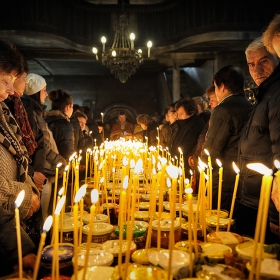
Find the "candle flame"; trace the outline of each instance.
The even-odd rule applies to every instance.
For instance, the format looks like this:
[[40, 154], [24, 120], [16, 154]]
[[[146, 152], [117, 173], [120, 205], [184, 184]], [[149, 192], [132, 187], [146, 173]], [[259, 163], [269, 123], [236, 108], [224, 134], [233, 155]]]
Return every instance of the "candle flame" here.
[[157, 168], [160, 172], [161, 168], [161, 163], [159, 161], [157, 164]]
[[198, 158], [198, 164], [202, 172], [203, 171], [205, 171], [203, 170], [209, 166], [203, 162], [199, 156]]
[[43, 232], [47, 232], [49, 231], [53, 221], [53, 219], [52, 215], [49, 215], [45, 221], [43, 227]]
[[82, 197], [84, 197], [86, 193], [86, 190], [88, 186], [89, 185], [85, 184], [83, 185], [79, 188], [83, 190], [81, 191], [82, 193]]
[[191, 188], [187, 188], [186, 190], [185, 188], [185, 193], [188, 194], [192, 194], [193, 193], [193, 189]]
[[126, 159], [126, 155], [125, 158], [124, 156], [122, 162], [124, 166], [127, 166], [128, 162], [127, 157]]
[[152, 164], [155, 164], [156, 162], [155, 156], [153, 154], [152, 156]]
[[207, 182], [209, 180], [209, 176], [205, 174], [204, 175], [204, 176]]
[[66, 188], [63, 187], [59, 190], [58, 195], [58, 196], [62, 196], [63, 192], [64, 194], [64, 189]]
[[240, 173], [240, 171], [238, 167], [237, 166], [234, 161], [232, 163], [234, 171], [238, 174]]
[[184, 181], [185, 184], [189, 184], [190, 182], [190, 181], [187, 177]]
[[91, 200], [92, 204], [96, 204], [98, 200], [99, 196], [98, 191], [97, 189], [93, 189], [91, 192]]
[[193, 176], [193, 173], [191, 169], [190, 171], [190, 175]]
[[100, 164], [98, 169], [101, 170], [103, 166], [103, 160]]
[[169, 176], [174, 179], [176, 178], [177, 180], [179, 173], [179, 168], [173, 165], [170, 165], [166, 167], [166, 170]]
[[23, 200], [25, 195], [25, 190], [21, 190], [17, 197], [15, 201], [15, 208], [19, 208], [22, 203]]
[[59, 215], [64, 204], [66, 199], [66, 196], [63, 196], [57, 204], [55, 211], [55, 215]]
[[154, 167], [152, 170], [152, 174], [155, 175], [156, 175], [156, 169]]
[[128, 186], [128, 177], [127, 174], [124, 178], [123, 187], [124, 190], [126, 190]]
[[69, 161], [73, 161], [71, 160], [75, 157], [76, 153], [75, 151], [69, 158]]
[[84, 194], [84, 189], [82, 188], [80, 188], [77, 192], [75, 196], [74, 203], [75, 201], [75, 204], [79, 202], [83, 196]]
[[142, 171], [143, 161], [142, 159], [138, 159], [138, 160], [135, 167], [134, 173], [138, 174]]
[[69, 168], [69, 165], [67, 165], [64, 170], [64, 172], [67, 172]]
[[274, 163], [275, 166], [279, 171], [280, 167], [280, 162], [277, 160], [275, 160]]
[[222, 164], [220, 160], [218, 159], [216, 159], [216, 162], [221, 169], [222, 165]]
[[135, 161], [136, 160], [132, 159], [130, 161], [130, 168], [133, 169], [135, 168]]
[[89, 153], [91, 152], [91, 149], [89, 147], [86, 152]]
[[263, 175], [268, 175], [266, 176], [272, 175], [272, 170], [265, 166], [264, 164], [260, 163], [251, 163], [246, 165], [247, 167], [248, 168], [257, 172], [258, 172]]
[[60, 164], [59, 162], [56, 166], [56, 168], [60, 168], [62, 165], [61, 161]]
[[101, 185], [104, 181], [104, 177], [100, 178], [99, 184], [100, 183]]
[[167, 178], [166, 183], [168, 188], [171, 188], [171, 182], [170, 178]]
[[179, 147], [178, 146], [178, 150], [181, 155], [183, 155], [182, 149]]
[[162, 165], [166, 165], [167, 161], [167, 159], [165, 158], [161, 158], [161, 160], [160, 160]]
[[204, 149], [205, 154], [209, 157], [210, 155], [209, 151], [206, 149]]

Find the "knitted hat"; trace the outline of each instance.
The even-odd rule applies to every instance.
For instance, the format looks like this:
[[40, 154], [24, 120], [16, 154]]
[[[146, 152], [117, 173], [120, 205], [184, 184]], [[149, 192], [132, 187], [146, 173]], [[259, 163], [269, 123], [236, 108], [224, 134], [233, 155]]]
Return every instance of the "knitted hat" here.
[[40, 91], [47, 85], [45, 80], [42, 76], [32, 73], [31, 73], [27, 75], [26, 80], [27, 86], [25, 90], [25, 94], [30, 95], [32, 95]]

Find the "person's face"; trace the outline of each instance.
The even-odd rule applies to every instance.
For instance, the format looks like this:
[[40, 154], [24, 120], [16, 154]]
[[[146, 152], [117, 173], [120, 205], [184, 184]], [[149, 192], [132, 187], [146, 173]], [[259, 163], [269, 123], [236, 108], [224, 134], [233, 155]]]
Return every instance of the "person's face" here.
[[271, 44], [272, 42], [272, 46], [274, 50], [278, 57], [279, 59], [280, 57], [280, 33], [276, 35], [272, 38]]
[[169, 120], [170, 124], [174, 123], [177, 119], [177, 113], [174, 109], [174, 112], [173, 110], [169, 110], [168, 112]]
[[278, 60], [275, 60], [271, 54], [263, 47], [260, 48], [256, 50], [252, 50], [248, 51], [246, 58], [247, 60], [247, 64], [249, 68], [250, 75], [251, 75], [254, 81], [258, 86], [263, 82], [271, 75], [278, 64]]
[[40, 92], [40, 103], [43, 104], [44, 103], [46, 98], [48, 95], [47, 90], [46, 92], [46, 87], [44, 87]]
[[147, 130], [147, 125], [143, 124], [140, 124], [140, 125], [143, 130]]
[[86, 124], [86, 119], [82, 117], [79, 117], [77, 118], [78, 120], [82, 131], [85, 130]]
[[184, 120], [190, 117], [190, 115], [188, 115], [183, 107], [184, 106], [182, 106], [178, 108], [177, 111], [177, 116], [178, 120]]
[[13, 95], [14, 93], [14, 91], [13, 84], [16, 78], [16, 75], [14, 71], [12, 73], [8, 74], [4, 73], [0, 73], [0, 102], [5, 100], [8, 96], [9, 95]]
[[217, 102], [221, 102], [224, 97], [228, 92], [225, 87], [224, 84], [222, 84], [219, 86], [217, 86], [217, 85], [214, 80], [215, 91], [215, 95], [216, 95]]
[[120, 123], [125, 123], [126, 121], [126, 115], [119, 115], [118, 118]]
[[212, 92], [214, 93], [208, 95], [209, 97], [209, 106], [210, 106], [212, 110], [218, 105], [218, 103], [215, 92]]
[[14, 83], [13, 87], [15, 92], [20, 96], [22, 96], [25, 90], [27, 84], [25, 79], [26, 79], [27, 74], [25, 71], [21, 76], [17, 77], [17, 78]]
[[64, 112], [70, 119], [73, 113], [73, 104], [69, 104], [71, 105], [67, 105], [65, 108]]

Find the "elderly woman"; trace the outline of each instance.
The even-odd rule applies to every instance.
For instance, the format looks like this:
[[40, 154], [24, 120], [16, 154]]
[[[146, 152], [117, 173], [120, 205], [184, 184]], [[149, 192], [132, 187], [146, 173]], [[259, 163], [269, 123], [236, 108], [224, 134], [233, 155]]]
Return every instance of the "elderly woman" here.
[[141, 133], [144, 141], [145, 141], [146, 137], [148, 140], [148, 146], [156, 146], [157, 144], [157, 133], [158, 123], [155, 122], [149, 115], [145, 114], [141, 114], [136, 117], [137, 124], [139, 124], [143, 130]]

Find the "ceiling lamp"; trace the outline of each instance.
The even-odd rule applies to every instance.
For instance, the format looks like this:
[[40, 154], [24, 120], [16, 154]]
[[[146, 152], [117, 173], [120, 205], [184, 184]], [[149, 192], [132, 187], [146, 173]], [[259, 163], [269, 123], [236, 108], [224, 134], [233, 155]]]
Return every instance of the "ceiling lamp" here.
[[[106, 39], [104, 36], [101, 39], [103, 47], [102, 52], [102, 64], [107, 66], [110, 70], [113, 75], [123, 83], [125, 83], [131, 75], [135, 74], [137, 68], [139, 68], [139, 65], [143, 63], [142, 51], [141, 49], [135, 50], [134, 46], [135, 34], [130, 32], [129, 19], [123, 14], [121, 14], [114, 28], [115, 34], [113, 42], [111, 47], [107, 50], [105, 49]], [[150, 57], [150, 48], [152, 47], [152, 43], [150, 40], [147, 45], [148, 47], [148, 57]], [[93, 47], [92, 51], [95, 53], [97, 60], [97, 49]]]

